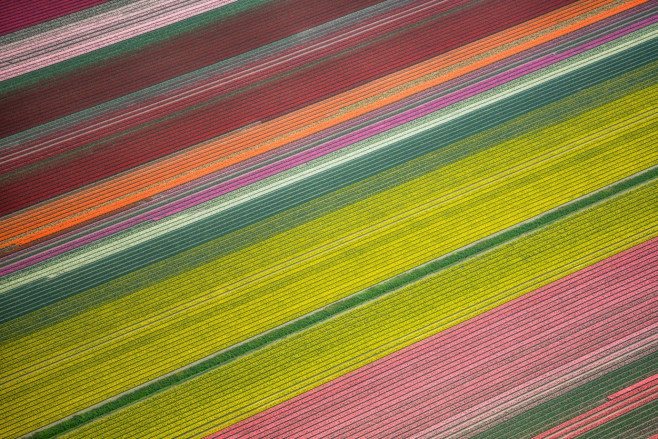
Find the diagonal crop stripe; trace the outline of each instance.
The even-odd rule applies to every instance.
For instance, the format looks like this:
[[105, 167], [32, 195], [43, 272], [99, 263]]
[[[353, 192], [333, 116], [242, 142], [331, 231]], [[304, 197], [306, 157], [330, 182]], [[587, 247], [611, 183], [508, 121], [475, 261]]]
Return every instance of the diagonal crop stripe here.
[[298, 438], [327, 437], [531, 437], [543, 434], [590, 437], [643, 437], [651, 432], [654, 388], [645, 384], [656, 374], [657, 324], [656, 270], [658, 219], [658, 5], [648, 0], [282, 0], [120, 0], [76, 2], [25, 0], [0, 9], [0, 437], [201, 437]]

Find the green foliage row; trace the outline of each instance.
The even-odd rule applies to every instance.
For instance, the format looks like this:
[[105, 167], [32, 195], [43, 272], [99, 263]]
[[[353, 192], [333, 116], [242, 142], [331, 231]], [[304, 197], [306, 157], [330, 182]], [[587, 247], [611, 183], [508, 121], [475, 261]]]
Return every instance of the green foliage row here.
[[475, 439], [491, 439], [503, 437], [511, 439], [535, 436], [596, 407], [608, 396], [648, 377], [655, 373], [658, 368], [658, 351], [645, 357], [623, 366], [576, 388], [564, 394], [526, 411], [510, 419], [475, 436]]
[[240, 0], [235, 2], [147, 33], [105, 47], [10, 79], [3, 82], [3, 93], [8, 93], [20, 88], [29, 86], [33, 84], [67, 74], [77, 69], [83, 68], [97, 62], [102, 62], [109, 58], [122, 55], [128, 52], [135, 51], [167, 39], [176, 37], [184, 33], [193, 31], [198, 28], [229, 17], [272, 0]]

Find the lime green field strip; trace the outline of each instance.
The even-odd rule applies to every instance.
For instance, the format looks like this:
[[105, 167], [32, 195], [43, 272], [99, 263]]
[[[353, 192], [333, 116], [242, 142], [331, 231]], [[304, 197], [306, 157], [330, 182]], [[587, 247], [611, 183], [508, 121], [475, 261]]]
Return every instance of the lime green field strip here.
[[470, 259], [365, 305], [222, 366], [199, 377], [163, 392], [70, 433], [63, 437], [102, 437], [112, 435], [131, 437], [151, 437], [200, 436], [220, 429], [447, 328], [530, 291], [658, 235], [658, 205], [655, 201], [658, 183], [654, 181], [617, 196], [479, 256]]
[[41, 311], [0, 326], [0, 339], [7, 340], [22, 338], [28, 333], [71, 317], [97, 306], [103, 301], [115, 300], [118, 293], [124, 296], [162, 280], [169, 279], [216, 259], [262, 241], [266, 238], [292, 228], [291, 224], [297, 225], [318, 218], [342, 207], [362, 200], [366, 197], [411, 180], [430, 171], [435, 170], [496, 144], [568, 119], [565, 114], [577, 115], [606, 103], [652, 84], [658, 63], [623, 76], [618, 80], [609, 81], [591, 89], [586, 89], [573, 96], [510, 121], [502, 125], [424, 156], [379, 175], [294, 209], [219, 239], [193, 250], [161, 262], [140, 272], [141, 276], [133, 274], [108, 283]]
[[[254, 246], [246, 250], [215, 261], [174, 279], [169, 279], [150, 289], [146, 289], [131, 297], [131, 307], [126, 307], [126, 313], [111, 318], [117, 309], [113, 307], [108, 313], [110, 320], [106, 325], [92, 328], [84, 328], [84, 335], [87, 340], [97, 334], [132, 326], [131, 315], [143, 315], [148, 309], [134, 305], [134, 301], [141, 296], [144, 306], [150, 306], [150, 312], [156, 314], [169, 307], [179, 305], [194, 298], [194, 293], [224, 286], [227, 278], [240, 275], [244, 278], [274, 267], [279, 268], [280, 262], [302, 256], [305, 246], [313, 244], [316, 249], [342, 238], [355, 230], [362, 230], [370, 225], [372, 221], [382, 221], [384, 215], [391, 217], [401, 212], [405, 212], [417, 203], [421, 204], [436, 197], [437, 187], [445, 191], [462, 188], [486, 178], [487, 167], [491, 166], [489, 175], [493, 175], [519, 163], [525, 158], [532, 158], [531, 154], [539, 155], [574, 137], [583, 137], [601, 127], [608, 126], [628, 114], [641, 112], [650, 108], [656, 92], [656, 87], [630, 96], [570, 122], [564, 123], [540, 133], [533, 132], [480, 154], [404, 185], [401, 190], [392, 190], [335, 213], [330, 217], [325, 217], [267, 241], [267, 249], [263, 250], [260, 246]], [[58, 344], [61, 351], [68, 351], [77, 341], [74, 334], [67, 330]], [[173, 294], [152, 294], [164, 285], [171, 289], [180, 285]], [[42, 337], [35, 336], [35, 344], [42, 344], [48, 340], [51, 333], [45, 332]], [[467, 165], [477, 166], [477, 172], [462, 173], [462, 166]], [[193, 284], [196, 292], [186, 291], [183, 298], [181, 293]], [[95, 317], [103, 316], [102, 309], [94, 310]], [[211, 269], [207, 277], [198, 274]], [[10, 370], [9, 364], [5, 363], [2, 370]], [[5, 350], [9, 353], [11, 344], [5, 344]], [[43, 351], [52, 352], [50, 347]], [[21, 343], [27, 340], [21, 337]], [[626, 107], [629, 102], [633, 107]]]
[[[603, 156], [603, 159], [609, 159], [610, 157]], [[634, 161], [634, 159], [631, 155], [629, 160]], [[551, 172], [554, 170], [549, 168], [549, 169]], [[598, 168], [600, 166], [595, 166], [595, 168]], [[592, 181], [591, 177], [588, 181]], [[309, 278], [304, 278], [304, 280], [307, 279]], [[623, 136], [621, 139], [623, 140]], [[486, 235], [487, 234], [483, 235], [486, 236]], [[390, 233], [389, 236], [390, 238]], [[506, 185], [505, 187], [507, 187]], [[477, 239], [476, 237], [475, 239]], [[289, 278], [288, 281], [289, 282]], [[289, 283], [287, 284], [289, 285]], [[415, 262], [414, 263], [415, 265]]]
[[221, 238], [156, 264], [140, 271], [140, 276], [133, 274], [108, 283], [33, 314], [26, 318], [14, 320], [0, 327], [0, 334], [11, 339], [19, 338], [42, 327], [64, 320], [106, 302], [117, 299], [117, 294], [125, 296], [163, 280], [172, 278], [178, 275], [259, 242], [363, 199], [411, 180], [489, 147], [532, 131], [537, 131], [581, 114], [613, 100], [642, 89], [654, 83], [653, 79], [657, 73], [658, 63], [654, 63], [646, 67], [633, 71], [595, 87], [583, 90], [567, 98], [519, 117], [468, 139], [438, 150], [378, 175], [330, 194]]
[[[655, 28], [651, 33], [634, 36], [632, 40], [616, 43], [604, 49], [589, 51], [566, 61], [553, 65], [522, 78], [512, 84], [506, 84], [454, 105], [394, 129], [376, 140], [375, 136], [332, 154], [318, 159], [318, 161], [332, 161], [334, 167], [347, 160], [346, 156], [356, 153], [363, 154], [374, 148], [380, 149], [394, 141], [407, 139], [423, 130], [432, 128], [470, 113], [491, 103], [498, 102], [543, 83], [576, 70], [611, 55], [648, 38], [656, 32]], [[235, 198], [228, 194], [227, 198], [207, 206], [200, 210], [194, 210], [141, 227], [137, 227], [108, 241], [98, 243], [97, 251], [89, 252], [88, 249], [48, 262], [38, 267], [34, 267], [35, 271], [27, 271], [16, 277], [9, 279], [0, 286], [0, 290], [10, 289], [37, 279], [43, 276], [56, 275], [81, 268], [85, 261], [97, 261], [100, 254], [114, 253], [127, 246], [133, 246], [135, 242], [141, 242], [171, 230], [189, 226], [203, 217], [210, 215], [209, 211], [220, 208], [227, 203], [234, 202]], [[290, 180], [303, 171], [296, 170], [288, 175], [273, 179], [269, 184], [269, 190], [276, 186], [277, 180]], [[249, 194], [235, 194], [237, 198], [250, 198], [254, 194], [247, 188], [242, 188], [247, 190]]]
[[[7, 359], [0, 388], [12, 403], [0, 403], [10, 432], [20, 425], [26, 431], [55, 420], [201, 358], [442, 255], [658, 163], [658, 153], [653, 146], [658, 136], [658, 112], [649, 110], [651, 94], [645, 92], [643, 97], [631, 95], [621, 122], [608, 115], [586, 124], [577, 121], [583, 132], [558, 126], [524, 144], [516, 141], [513, 148], [504, 144], [444, 169], [440, 175], [431, 174], [399, 188], [394, 200], [382, 200], [364, 213], [369, 226], [348, 234], [329, 234], [329, 239], [307, 254], [296, 254], [285, 264], [257, 268], [257, 281], [250, 279], [251, 273], [242, 273], [246, 280], [236, 285], [214, 285], [209, 293], [185, 302], [180, 300], [197, 281], [185, 277], [175, 289], [170, 282], [165, 286], [178, 292], [167, 296], [153, 289], [145, 293], [145, 299], [163, 297], [168, 300], [134, 328], [121, 323], [131, 318], [134, 307], [119, 308], [120, 300], [68, 324], [58, 325], [42, 331], [50, 335], [35, 334], [20, 343], [10, 343], [3, 347]], [[93, 343], [89, 337], [97, 334], [88, 322], [97, 320], [101, 311], [106, 311], [103, 318], [114, 322], [114, 331], [102, 335]], [[77, 341], [68, 345], [43, 343], [48, 336]], [[460, 165], [477, 170], [467, 176], [459, 172]], [[605, 167], [611, 160], [617, 164], [613, 172]], [[393, 264], [387, 258], [393, 251], [398, 256]], [[225, 271], [231, 260], [218, 265]], [[141, 354], [138, 358], [128, 353], [137, 350]], [[184, 341], [186, 350], [175, 349]], [[284, 242], [284, 246], [294, 246], [294, 241]], [[408, 200], [416, 206], [410, 210]]]

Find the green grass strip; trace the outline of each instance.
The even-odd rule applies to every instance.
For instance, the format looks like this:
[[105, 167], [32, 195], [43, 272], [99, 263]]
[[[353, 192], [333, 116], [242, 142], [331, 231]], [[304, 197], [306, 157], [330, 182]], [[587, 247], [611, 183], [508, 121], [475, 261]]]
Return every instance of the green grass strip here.
[[477, 435], [474, 439], [508, 438], [513, 439], [518, 438], [533, 437], [599, 406], [605, 402], [606, 397], [654, 374], [658, 368], [658, 352], [655, 352], [582, 385], [566, 393], [518, 415], [500, 424]]
[[534, 219], [518, 225], [466, 248], [452, 253], [387, 280], [286, 324], [258, 336], [241, 344], [225, 350], [212, 357], [171, 375], [161, 378], [92, 409], [64, 420], [29, 436], [33, 438], [50, 438], [80, 427], [94, 420], [196, 377], [240, 357], [260, 349], [274, 342], [309, 328], [340, 314], [390, 293], [425, 277], [495, 248], [507, 242], [539, 229], [627, 190], [658, 178], [658, 167], [654, 167], [632, 177], [539, 216]]
[[579, 436], [580, 439], [626, 438], [624, 439], [637, 438], [646, 438], [649, 434], [656, 433], [658, 421], [658, 400], [654, 400], [648, 403], [626, 413], [621, 416], [599, 426]]
[[145, 47], [183, 34], [224, 19], [272, 1], [273, 0], [239, 0], [232, 3], [149, 32], [82, 55], [12, 78], [2, 82], [1, 93], [6, 94], [20, 88], [27, 87], [41, 81], [49, 80], [57, 76], [63, 76], [77, 69], [81, 69], [95, 63], [104, 61], [111, 57], [120, 56], [132, 51], [140, 50]]

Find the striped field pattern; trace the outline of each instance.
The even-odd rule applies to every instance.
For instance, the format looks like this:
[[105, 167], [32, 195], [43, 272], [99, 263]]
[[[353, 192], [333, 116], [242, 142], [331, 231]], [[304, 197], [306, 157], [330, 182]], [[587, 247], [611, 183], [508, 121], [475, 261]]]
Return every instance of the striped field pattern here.
[[647, 438], [658, 433], [658, 3], [647, 0], [50, 0], [0, 1], [0, 437], [67, 438]]

